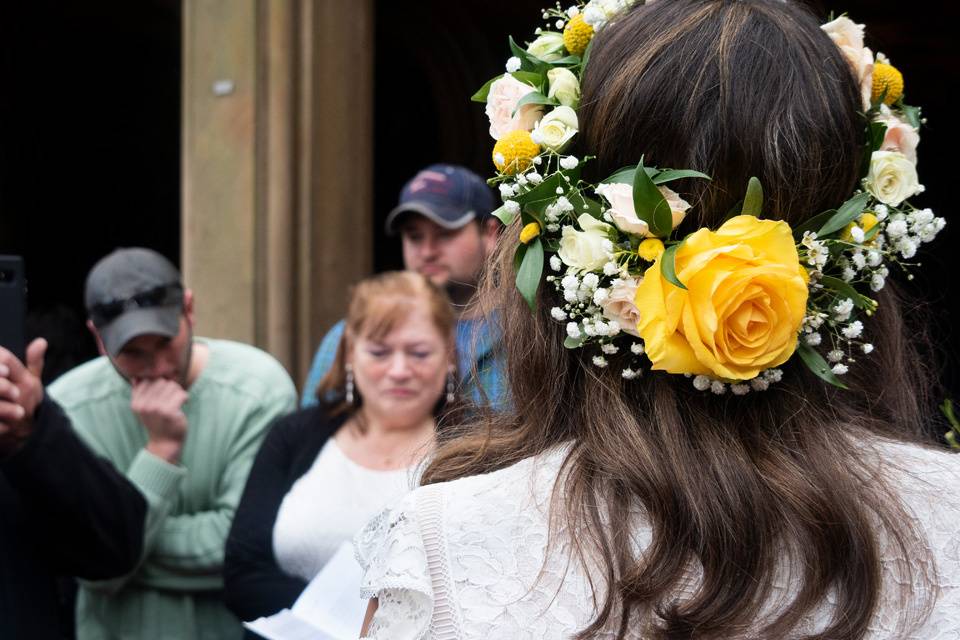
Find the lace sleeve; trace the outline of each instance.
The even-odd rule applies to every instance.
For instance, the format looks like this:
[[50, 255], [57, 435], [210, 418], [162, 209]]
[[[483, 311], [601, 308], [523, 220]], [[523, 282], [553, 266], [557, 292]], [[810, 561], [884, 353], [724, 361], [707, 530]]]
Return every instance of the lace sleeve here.
[[419, 524], [415, 492], [410, 494], [393, 509], [387, 509], [367, 524], [354, 539], [356, 557], [364, 573], [361, 583], [361, 598], [378, 598], [379, 605], [372, 622], [367, 637], [372, 639], [417, 640], [427, 638], [433, 609], [433, 590], [424, 542]]

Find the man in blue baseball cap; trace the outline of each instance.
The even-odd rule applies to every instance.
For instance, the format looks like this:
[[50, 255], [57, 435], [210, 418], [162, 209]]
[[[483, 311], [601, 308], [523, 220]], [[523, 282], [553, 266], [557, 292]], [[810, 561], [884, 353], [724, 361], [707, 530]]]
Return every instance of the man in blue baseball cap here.
[[[493, 349], [496, 342], [496, 330], [490, 320], [480, 315], [470, 306], [486, 259], [495, 247], [501, 224], [491, 213], [495, 207], [493, 194], [482, 178], [465, 167], [448, 164], [434, 164], [420, 171], [402, 188], [398, 205], [386, 216], [386, 233], [400, 236], [405, 268], [422, 274], [447, 291], [458, 314], [457, 343], [460, 377], [468, 400], [495, 407], [503, 401], [505, 381], [502, 364]], [[318, 384], [332, 365], [344, 328], [344, 321], [339, 321], [326, 335], [318, 348], [305, 384], [301, 404], [306, 407], [317, 403], [316, 391]]]

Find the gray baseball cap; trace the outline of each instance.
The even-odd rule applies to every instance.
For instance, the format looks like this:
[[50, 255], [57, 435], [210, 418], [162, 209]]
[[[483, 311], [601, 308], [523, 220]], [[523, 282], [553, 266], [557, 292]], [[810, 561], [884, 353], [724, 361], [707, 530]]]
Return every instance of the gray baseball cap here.
[[179, 333], [180, 319], [183, 309], [184, 291], [180, 273], [172, 263], [159, 253], [145, 248], [123, 248], [114, 251], [96, 263], [88, 275], [85, 287], [85, 304], [88, 315], [96, 328], [110, 356], [115, 357], [126, 343], [140, 335], [158, 335], [171, 338]]

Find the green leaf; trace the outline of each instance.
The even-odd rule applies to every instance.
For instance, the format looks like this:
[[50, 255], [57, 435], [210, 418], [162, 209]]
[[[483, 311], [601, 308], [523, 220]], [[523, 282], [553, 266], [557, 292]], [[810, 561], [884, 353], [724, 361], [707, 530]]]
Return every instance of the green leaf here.
[[538, 185], [530, 190], [513, 198], [522, 205], [526, 205], [536, 201], [557, 199], [556, 189], [562, 183], [562, 175], [559, 173], [554, 173], [546, 178]]
[[881, 122], [874, 122], [876, 121], [870, 123], [869, 130], [870, 151], [872, 152], [878, 150], [881, 146], [884, 139], [887, 128], [887, 125]]
[[526, 71], [531, 71], [540, 72], [550, 67], [549, 63], [540, 60], [515, 43], [511, 35], [509, 38], [509, 44], [513, 55], [520, 59], [521, 63], [521, 70]]
[[763, 196], [763, 190], [760, 181], [755, 177], [751, 177], [748, 182], [747, 192], [745, 196], [741, 215], [747, 215], [759, 218], [762, 216]]
[[808, 345], [804, 342], [800, 340], [797, 350], [804, 364], [818, 377], [832, 385], [845, 390], [849, 388], [832, 372], [830, 367], [823, 357], [812, 347]]
[[672, 214], [669, 205], [652, 180], [649, 174], [644, 169], [642, 160], [638, 164], [634, 173], [633, 190], [634, 209], [638, 218], [647, 223], [651, 233], [658, 237], [668, 237], [672, 230]]
[[586, 337], [582, 332], [582, 326], [581, 329], [581, 337], [579, 338], [566, 337], [564, 341], [563, 346], [568, 349], [575, 349], [580, 347], [584, 341]]
[[522, 244], [519, 244], [515, 253], [514, 258], [513, 264], [515, 273], [519, 272], [522, 262], [527, 250], [528, 245], [520, 243]]
[[713, 180], [706, 174], [692, 170], [675, 170], [669, 169], [661, 172], [652, 177], [654, 184], [658, 185], [684, 178], [699, 178], [709, 180]]
[[529, 104], [554, 105], [560, 104], [555, 100], [544, 95], [538, 91], [533, 91], [523, 96], [517, 103], [512, 115], [524, 105]]
[[527, 249], [522, 258], [516, 277], [516, 286], [522, 296], [533, 312], [536, 307], [536, 295], [541, 279], [544, 262], [544, 251], [539, 236], [526, 245]]
[[549, 62], [550, 65], [557, 66], [575, 66], [581, 63], [581, 57], [574, 55], [569, 55]]
[[596, 219], [601, 219], [601, 214], [602, 208], [599, 202], [591, 198], [584, 195], [578, 191], [569, 197], [571, 204], [574, 205], [576, 218], [582, 213], [587, 213]]
[[912, 106], [901, 104], [900, 109], [907, 122], [916, 129], [919, 129], [921, 125], [921, 111], [919, 107]]
[[595, 39], [591, 38], [584, 52], [582, 57], [581, 68], [580, 72], [579, 77], [582, 78], [583, 71], [586, 67], [590, 57], [592, 49], [593, 44]]
[[[613, 173], [613, 174], [600, 182], [603, 184], [610, 184], [615, 183], [626, 184], [633, 186], [634, 182], [634, 178], [636, 171], [636, 166], [632, 165], [620, 169]], [[657, 168], [649, 167], [644, 170], [651, 178], [660, 172]]]
[[540, 73], [526, 71], [517, 71], [510, 74], [515, 79], [523, 83], [534, 87], [539, 91], [543, 90], [544, 82], [544, 75]]
[[862, 214], [867, 203], [871, 197], [870, 193], [865, 192], [855, 196], [848, 200], [838, 209], [837, 213], [828, 220], [817, 232], [818, 237], [822, 238], [842, 229], [848, 224], [857, 218]]
[[507, 210], [506, 203], [492, 212], [492, 215], [498, 218], [505, 226], [511, 224], [516, 218], [516, 214], [511, 212]]
[[668, 246], [661, 257], [661, 274], [668, 282], [679, 288], [686, 290], [687, 288], [677, 277], [675, 269], [675, 254], [682, 242]]
[[820, 228], [831, 218], [838, 212], [834, 209], [830, 209], [814, 216], [793, 230], [794, 239], [800, 240], [805, 232], [810, 231], [816, 231]]
[[858, 308], [865, 310], [868, 314], [872, 314], [877, 308], [877, 303], [872, 299], [860, 293], [850, 284], [838, 278], [830, 276], [822, 276], [820, 282], [825, 287], [835, 292], [840, 296], [851, 299]]
[[489, 91], [492, 84], [499, 79], [503, 77], [503, 73], [487, 81], [476, 93], [471, 96], [471, 100], [475, 102], [486, 103]]

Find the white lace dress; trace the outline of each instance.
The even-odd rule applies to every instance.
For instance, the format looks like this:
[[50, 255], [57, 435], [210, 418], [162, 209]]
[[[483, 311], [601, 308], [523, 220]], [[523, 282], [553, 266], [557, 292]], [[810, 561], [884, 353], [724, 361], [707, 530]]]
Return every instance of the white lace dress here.
[[[567, 562], [563, 544], [545, 560], [550, 494], [566, 452], [565, 448], [526, 460], [497, 472], [419, 488], [369, 523], [355, 539], [358, 559], [365, 571], [361, 595], [380, 599], [368, 637], [383, 640], [551, 639], [571, 637], [590, 623], [595, 615], [589, 582], [577, 561]], [[898, 633], [899, 605], [894, 593], [884, 593], [870, 629], [870, 640], [904, 638], [931, 640], [960, 639], [960, 456], [901, 444], [877, 443], [880, 459], [894, 461], [901, 470], [891, 472], [908, 510], [927, 539], [937, 568], [915, 567], [917, 575], [932, 576], [939, 588], [934, 609], [921, 629], [905, 637]], [[891, 548], [883, 544], [885, 581], [889, 584], [897, 579]], [[822, 627], [831, 612], [828, 603], [805, 625], [809, 631]], [[650, 531], [639, 524], [636, 539], [639, 549], [649, 543]], [[784, 582], [783, 593], [792, 591]]]

